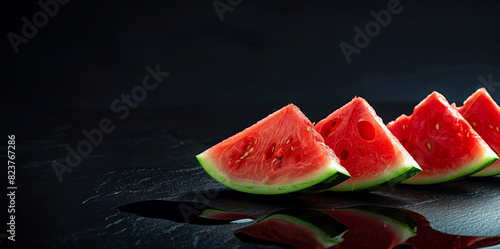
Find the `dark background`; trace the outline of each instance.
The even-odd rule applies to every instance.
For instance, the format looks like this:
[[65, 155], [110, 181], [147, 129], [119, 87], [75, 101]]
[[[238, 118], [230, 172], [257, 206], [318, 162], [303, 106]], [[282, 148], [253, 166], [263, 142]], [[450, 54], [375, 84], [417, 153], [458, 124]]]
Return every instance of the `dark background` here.
[[[36, 1], [3, 0], [0, 4], [0, 66], [2, 134], [16, 134], [18, 144], [19, 234], [21, 240], [41, 245], [36, 248], [126, 248], [134, 246], [154, 248], [170, 243], [176, 246], [192, 247], [183, 244], [195, 229], [202, 239], [201, 247], [209, 248], [218, 242], [201, 228], [182, 226], [172, 239], [164, 226], [178, 227], [163, 220], [141, 219], [117, 211], [116, 207], [137, 201], [166, 198], [170, 196], [192, 196], [192, 192], [224, 187], [207, 176], [193, 156], [253, 123], [287, 103], [296, 103], [312, 121], [316, 122], [357, 95], [368, 100], [386, 122], [412, 110], [412, 106], [436, 89], [451, 101], [461, 103], [481, 84], [478, 76], [500, 83], [500, 1], [401, 1], [402, 12], [392, 16], [391, 21], [359, 54], [352, 54], [352, 63], [347, 63], [339, 47], [341, 41], [354, 45], [354, 27], [364, 28], [373, 18], [369, 11], [386, 10], [388, 1], [243, 1], [220, 20], [212, 1], [71, 1], [60, 8], [27, 44], [19, 44], [19, 53], [15, 53], [7, 37], [10, 32], [22, 36], [23, 16], [30, 20], [41, 8]], [[496, 176], [483, 185], [481, 180], [468, 180], [440, 188], [414, 189], [397, 188], [361, 197], [318, 196], [311, 202], [322, 208], [367, 204], [391, 205], [411, 209], [424, 215], [440, 230], [456, 234], [463, 230], [471, 235], [498, 236], [497, 230], [481, 234], [482, 225], [497, 226], [489, 208], [496, 206], [498, 181]], [[64, 182], [59, 182], [51, 166], [52, 162], [64, 162], [67, 146], [74, 146], [85, 138], [80, 131], [97, 128], [100, 119], [110, 117], [117, 128], [70, 174], [66, 174]], [[110, 110], [110, 103], [141, 83], [148, 65], [154, 68], [156, 64], [171, 74], [139, 104], [125, 121]], [[211, 200], [215, 203], [231, 201], [236, 194], [224, 188], [222, 198]], [[231, 246], [240, 244], [229, 229], [220, 229]], [[489, 93], [500, 102], [500, 86], [492, 86]], [[476, 221], [464, 227], [463, 209]], [[261, 215], [276, 206], [258, 211]], [[437, 201], [428, 204], [429, 195]], [[6, 151], [6, 142], [0, 148]]]
[[[370, 102], [418, 102], [433, 90], [441, 92], [452, 102], [462, 102], [481, 83], [476, 79], [480, 74], [485, 78], [491, 73], [494, 81], [500, 81], [500, 3], [496, 1], [455, 1], [449, 2], [401, 1], [402, 12], [392, 16], [391, 22], [358, 54], [353, 54], [351, 64], [347, 63], [339, 47], [340, 42], [353, 43], [355, 25], [363, 29], [368, 22], [374, 20], [369, 11], [387, 9], [387, 1], [245, 1], [224, 13], [224, 22], [220, 20], [211, 1], [71, 1], [60, 8], [28, 43], [19, 45], [19, 53], [15, 54], [7, 38], [9, 31], [21, 35], [22, 17], [26, 16], [30, 20], [41, 9], [35, 1], [2, 1], [1, 27], [1, 82], [6, 88], [2, 93], [6, 108], [27, 114], [79, 108], [108, 109], [112, 101], [141, 83], [147, 65], [155, 66], [158, 62], [162, 71], [168, 71], [172, 74], [141, 103], [139, 108], [190, 105], [274, 103], [280, 105], [288, 103], [345, 103], [355, 95], [364, 97]], [[498, 91], [490, 93], [498, 99]]]

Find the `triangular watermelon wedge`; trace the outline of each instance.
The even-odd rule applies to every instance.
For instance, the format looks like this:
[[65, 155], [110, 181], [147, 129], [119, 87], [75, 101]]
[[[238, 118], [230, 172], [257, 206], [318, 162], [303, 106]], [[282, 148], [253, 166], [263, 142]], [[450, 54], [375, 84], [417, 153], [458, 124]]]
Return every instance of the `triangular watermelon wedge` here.
[[410, 184], [434, 184], [459, 179], [475, 173], [485, 168], [497, 160], [498, 156], [474, 130], [458, 111], [454, 109], [442, 95], [436, 92], [433, 92], [414, 108], [413, 114], [410, 116], [402, 115], [394, 121], [390, 122], [387, 126], [400, 141], [422, 168], [424, 171], [402, 183]]
[[196, 156], [199, 162], [209, 175], [226, 186], [238, 191], [256, 194], [283, 194], [300, 191], [304, 193], [315, 193], [332, 187], [344, 181], [350, 177], [346, 169], [340, 165], [339, 160], [330, 148], [324, 144], [323, 138], [314, 130], [313, 125], [301, 111], [295, 106], [291, 104], [272, 114], [250, 127], [210, 148]]
[[375, 190], [392, 186], [410, 178], [421, 171], [420, 167], [394, 136], [387, 128], [375, 111], [364, 98], [356, 97], [352, 101], [335, 111], [315, 125], [315, 129], [324, 137], [325, 143], [333, 149], [337, 156], [341, 159], [341, 164], [351, 173], [351, 178], [329, 190], [338, 191]]
[[[479, 89], [464, 102], [462, 107], [457, 108], [457, 109], [473, 128], [498, 155], [500, 152], [500, 108], [497, 104], [484, 88]], [[471, 175], [475, 177], [490, 176], [500, 174], [500, 160], [475, 174]]]

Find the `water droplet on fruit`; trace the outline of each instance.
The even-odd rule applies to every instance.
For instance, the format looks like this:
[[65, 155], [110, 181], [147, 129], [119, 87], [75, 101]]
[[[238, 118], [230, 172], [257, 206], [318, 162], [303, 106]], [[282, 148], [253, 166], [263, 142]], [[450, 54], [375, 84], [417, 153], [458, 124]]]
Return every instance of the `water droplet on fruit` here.
[[375, 130], [373, 126], [370, 122], [366, 121], [359, 121], [357, 124], [358, 131], [362, 139], [363, 138], [365, 140], [370, 141], [374, 139], [375, 137]]
[[342, 160], [346, 160], [349, 154], [350, 153], [346, 150], [343, 150], [340, 154], [341, 161]]

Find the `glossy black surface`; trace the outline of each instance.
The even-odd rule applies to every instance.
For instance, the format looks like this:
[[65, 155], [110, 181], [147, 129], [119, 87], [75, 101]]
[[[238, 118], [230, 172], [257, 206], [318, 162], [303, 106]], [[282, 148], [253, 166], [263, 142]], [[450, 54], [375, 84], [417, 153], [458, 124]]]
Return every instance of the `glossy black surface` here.
[[434, 230], [424, 217], [414, 212], [405, 209], [382, 206], [357, 206], [357, 207], [329, 209], [287, 209], [278, 211], [255, 224], [237, 230], [234, 234], [244, 241], [263, 244], [271, 242], [281, 246], [291, 246], [298, 249], [315, 248], [328, 248], [351, 249], [369, 248], [376, 249], [399, 248], [430, 249], [445, 249], [482, 248], [491, 246], [500, 247], [500, 237], [484, 237], [451, 235]]
[[[193, 202], [200, 202], [216, 209], [250, 214], [260, 219], [279, 209], [292, 208], [308, 208], [333, 209], [364, 205], [381, 205], [402, 208], [421, 214], [429, 221], [433, 229], [449, 234], [476, 236], [500, 236], [500, 176], [485, 178], [471, 178], [434, 186], [401, 186], [369, 193], [323, 193], [315, 195], [295, 197], [285, 196], [258, 196], [236, 192], [221, 185], [204, 172], [195, 159], [195, 155], [266, 116], [282, 105], [183, 107], [132, 111], [127, 119], [119, 121], [111, 111], [78, 111], [57, 113], [10, 128], [16, 136], [18, 158], [17, 179], [18, 183], [17, 200], [17, 243], [35, 245], [39, 248], [272, 248], [277, 246], [245, 243], [233, 235], [235, 230], [253, 223], [216, 225], [200, 225], [174, 221], [160, 217], [147, 217], [119, 210], [120, 206], [138, 202], [155, 200]], [[65, 148], [68, 144], [73, 147], [85, 137], [80, 130], [97, 128], [100, 119], [110, 117], [116, 130], [103, 136], [103, 141], [69, 173], [63, 173], [63, 181], [59, 182], [51, 166], [54, 161], [63, 163], [67, 153]], [[386, 122], [411, 109], [412, 104], [372, 104]], [[312, 121], [317, 121], [341, 105], [298, 105]], [[2, 238], [2, 245], [7, 242]]]

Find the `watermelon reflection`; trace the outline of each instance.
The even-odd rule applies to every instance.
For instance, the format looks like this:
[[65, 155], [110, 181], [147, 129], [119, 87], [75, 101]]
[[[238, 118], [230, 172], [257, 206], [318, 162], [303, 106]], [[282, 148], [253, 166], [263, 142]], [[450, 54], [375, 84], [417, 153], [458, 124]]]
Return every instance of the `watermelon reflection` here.
[[431, 228], [430, 223], [420, 214], [407, 210], [404, 211], [414, 216], [419, 223], [417, 228], [418, 232], [418, 236], [408, 239], [405, 244], [410, 245], [415, 249], [432, 249], [434, 248], [439, 249], [472, 248], [480, 248], [500, 244], [500, 237], [489, 237], [467, 236], [453, 235], [440, 232]]
[[310, 209], [286, 209], [272, 214], [256, 224], [242, 228], [235, 232], [236, 236], [240, 237], [243, 241], [260, 243], [266, 241], [301, 248], [327, 248], [337, 244], [343, 241], [342, 237], [347, 230], [345, 226], [323, 211]]
[[344, 242], [333, 248], [368, 248], [381, 249], [392, 248], [403, 243], [410, 238], [416, 236], [418, 222], [413, 216], [403, 211], [398, 209], [376, 206], [362, 206], [352, 208], [340, 209], [332, 211], [325, 211], [333, 217], [348, 227], [349, 231], [344, 235]]
[[198, 202], [166, 201], [168, 200], [146, 200], [132, 203], [118, 207], [121, 212], [134, 213], [144, 217], [165, 219], [176, 222], [204, 225], [214, 225], [234, 223], [241, 223], [253, 221], [257, 217], [247, 214], [216, 209], [204, 203]]
[[357, 207], [329, 210], [295, 209], [279, 211], [272, 214], [256, 224], [242, 228], [234, 233], [245, 241], [261, 243], [264, 241], [282, 244], [300, 248], [363, 248], [386, 249], [395, 247], [421, 249], [453, 249], [486, 247], [500, 243], [500, 237], [489, 237], [463, 236], [447, 234], [432, 229], [428, 221], [419, 214], [408, 210], [381, 206], [361, 206]]

